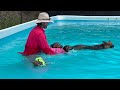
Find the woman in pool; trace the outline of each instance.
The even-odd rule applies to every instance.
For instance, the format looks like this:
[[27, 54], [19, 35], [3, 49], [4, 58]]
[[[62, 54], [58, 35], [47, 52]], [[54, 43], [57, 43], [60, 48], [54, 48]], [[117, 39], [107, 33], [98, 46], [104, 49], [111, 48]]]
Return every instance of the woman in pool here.
[[48, 14], [49, 13], [43, 12], [41, 12], [38, 17], [38, 19], [36, 23], [37, 23], [37, 26], [34, 28], [33, 29], [30, 33], [29, 35], [26, 43], [24, 52], [19, 52], [20, 54], [28, 56], [31, 55], [37, 54], [41, 52], [44, 52], [46, 54], [53, 55], [57, 54], [64, 53], [63, 49], [59, 48], [51, 48], [48, 44], [45, 33], [45, 29], [47, 28], [49, 22], [52, 22], [52, 20], [50, 20], [50, 18]]

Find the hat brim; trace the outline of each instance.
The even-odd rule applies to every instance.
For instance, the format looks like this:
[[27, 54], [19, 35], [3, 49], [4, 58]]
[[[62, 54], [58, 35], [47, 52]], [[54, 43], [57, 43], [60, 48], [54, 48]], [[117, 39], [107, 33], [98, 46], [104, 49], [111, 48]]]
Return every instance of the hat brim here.
[[53, 23], [55, 21], [49, 20], [37, 20], [34, 22], [38, 23], [47, 22], [52, 22]]

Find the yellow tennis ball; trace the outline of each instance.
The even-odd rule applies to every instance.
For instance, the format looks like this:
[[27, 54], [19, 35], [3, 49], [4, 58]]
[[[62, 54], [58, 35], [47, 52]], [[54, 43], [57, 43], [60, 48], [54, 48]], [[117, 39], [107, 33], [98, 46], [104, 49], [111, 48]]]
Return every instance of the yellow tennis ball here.
[[37, 61], [44, 60], [40, 57], [39, 57], [34, 60]]
[[41, 66], [46, 66], [46, 64], [44, 60], [40, 57], [36, 58], [35, 61], [43, 62], [42, 63], [43, 65]]

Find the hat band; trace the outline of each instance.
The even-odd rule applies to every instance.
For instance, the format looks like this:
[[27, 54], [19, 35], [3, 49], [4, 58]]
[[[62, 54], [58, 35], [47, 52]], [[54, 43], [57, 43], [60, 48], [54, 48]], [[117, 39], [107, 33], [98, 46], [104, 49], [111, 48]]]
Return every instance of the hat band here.
[[50, 20], [50, 18], [48, 19], [37, 19], [40, 20]]

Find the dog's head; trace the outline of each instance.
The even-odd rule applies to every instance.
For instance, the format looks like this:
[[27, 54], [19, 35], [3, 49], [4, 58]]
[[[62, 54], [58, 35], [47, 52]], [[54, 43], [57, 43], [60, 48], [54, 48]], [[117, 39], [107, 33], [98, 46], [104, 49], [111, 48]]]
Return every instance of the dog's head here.
[[55, 42], [57, 43], [52, 44], [51, 47], [54, 48], [62, 48], [63, 46], [59, 43]]
[[44, 63], [37, 61], [33, 61], [35, 62], [32, 62], [35, 67], [38, 66], [44, 65], [42, 64]]
[[106, 50], [107, 47], [108, 48], [114, 48], [114, 46], [110, 40], [107, 42], [103, 41], [103, 44], [102, 44]]
[[67, 53], [68, 51], [73, 49], [72, 46], [68, 45], [64, 46], [63, 48]]

